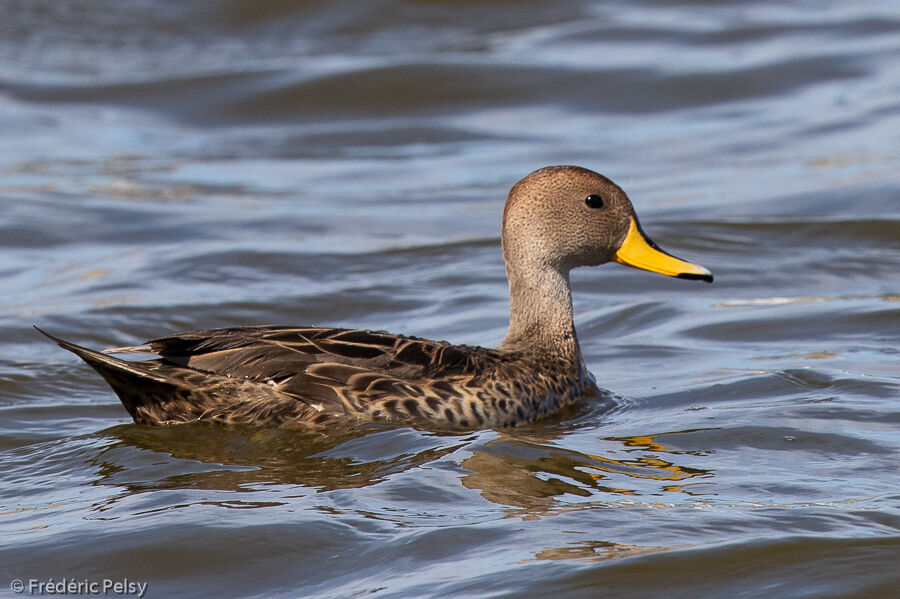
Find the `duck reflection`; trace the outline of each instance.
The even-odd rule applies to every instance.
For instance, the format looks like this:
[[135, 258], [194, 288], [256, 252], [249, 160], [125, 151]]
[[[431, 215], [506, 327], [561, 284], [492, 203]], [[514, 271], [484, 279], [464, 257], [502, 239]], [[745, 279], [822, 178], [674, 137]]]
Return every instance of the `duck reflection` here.
[[605, 494], [632, 496], [658, 495], [667, 492], [688, 490], [683, 481], [699, 477], [712, 477], [713, 470], [676, 463], [676, 457], [688, 453], [698, 456], [698, 452], [685, 452], [673, 449], [658, 441], [661, 437], [694, 431], [681, 431], [630, 437], [607, 437], [602, 444], [609, 455], [586, 453], [530, 437], [503, 435], [485, 444], [461, 465], [471, 472], [462, 478], [462, 484], [471, 489], [478, 489], [485, 498], [493, 502], [519, 508], [522, 516], [548, 515], [561, 506], [560, 497], [567, 494], [590, 499]]
[[[122, 485], [131, 491], [182, 488], [202, 488], [231, 491], [248, 491], [259, 485], [285, 484], [298, 485], [324, 491], [362, 487], [379, 483], [391, 475], [440, 459], [463, 446], [458, 437], [452, 437], [447, 444], [441, 436], [422, 437], [410, 429], [401, 430], [378, 426], [344, 430], [326, 435], [297, 429], [283, 429], [246, 426], [220, 426], [201, 422], [168, 427], [147, 427], [135, 425], [122, 425], [105, 430], [100, 434], [116, 441], [92, 460], [98, 471], [100, 484]], [[141, 455], [149, 451], [154, 466], [148, 468]], [[159, 454], [166, 454], [176, 459], [159, 460]], [[132, 449], [142, 450], [137, 455]]]
[[577, 420], [566, 424], [529, 426], [501, 432], [484, 431], [465, 435], [371, 426], [323, 435], [296, 430], [214, 425], [199, 423], [167, 427], [117, 426], [98, 434], [114, 441], [91, 460], [100, 475], [96, 483], [125, 487], [125, 494], [158, 489], [207, 489], [247, 492], [281, 483], [321, 491], [364, 487], [381, 483], [391, 476], [437, 462], [445, 470], [458, 471], [463, 487], [476, 491], [487, 500], [511, 509], [509, 514], [527, 518], [544, 516], [569, 509], [580, 500], [595, 501], [611, 496], [651, 496], [674, 492], [692, 493], [686, 481], [712, 476], [713, 471], [685, 463], [704, 454], [671, 448], [664, 440], [689, 431], [627, 437], [609, 437], [591, 442], [593, 453], [579, 451], [572, 446], [579, 440]]
[[593, 561], [604, 561], [671, 550], [671, 547], [655, 546], [643, 546], [631, 544], [623, 544], [604, 541], [577, 541], [562, 547], [547, 548], [535, 553], [534, 559], [525, 561], [533, 561], [544, 560], [557, 561], [577, 559], [587, 559]]

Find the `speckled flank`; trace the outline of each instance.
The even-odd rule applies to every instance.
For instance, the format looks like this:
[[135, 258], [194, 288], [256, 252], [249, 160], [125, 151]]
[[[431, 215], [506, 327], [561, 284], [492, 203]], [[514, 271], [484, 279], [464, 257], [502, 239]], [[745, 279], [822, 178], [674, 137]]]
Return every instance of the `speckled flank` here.
[[531, 174], [512, 188], [504, 210], [502, 241], [510, 287], [510, 330], [497, 349], [452, 344], [375, 331], [313, 327], [267, 326], [194, 331], [152, 340], [146, 345], [117, 350], [158, 355], [159, 359], [140, 362], [125, 361], [57, 339], [56, 343], [80, 356], [109, 382], [136, 423], [163, 424], [203, 420], [276, 426], [294, 423], [314, 427], [361, 421], [415, 422], [465, 429], [511, 426], [547, 415], [596, 388], [584, 364], [573, 322], [569, 269], [608, 262], [623, 242], [636, 216], [624, 191], [603, 176], [578, 167], [547, 167]]
[[[559, 362], [553, 368], [528, 355], [357, 330], [285, 327], [208, 330], [157, 340], [150, 345], [163, 359], [131, 363], [59, 340], [55, 341], [84, 359], [108, 381], [137, 424], [165, 424], [203, 420], [235, 423], [329, 425], [339, 420], [404, 422], [425, 421], [448, 427], [469, 429], [510, 426], [551, 413], [594, 387], [582, 364]], [[236, 354], [267, 356], [248, 371], [246, 362], [233, 359]], [[289, 359], [303, 372], [281, 376], [278, 365]], [[198, 364], [217, 371], [198, 370]]]

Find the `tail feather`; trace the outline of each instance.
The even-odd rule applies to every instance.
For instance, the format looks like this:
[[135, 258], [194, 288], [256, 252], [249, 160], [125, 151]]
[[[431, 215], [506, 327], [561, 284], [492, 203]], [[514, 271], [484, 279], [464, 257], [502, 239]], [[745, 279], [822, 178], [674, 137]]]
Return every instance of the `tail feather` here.
[[165, 378], [151, 373], [145, 368], [141, 368], [139, 363], [133, 363], [98, 352], [61, 339], [50, 334], [34, 325], [36, 330], [63, 348], [75, 354], [106, 378], [106, 373], [110, 369], [127, 372], [133, 375], [158, 382], [168, 382]]
[[130, 362], [89, 349], [56, 337], [35, 326], [34, 328], [63, 348], [75, 354], [101, 375], [112, 388], [136, 423], [151, 424], [158, 424], [168, 419], [168, 415], [163, 408], [166, 400], [177, 392], [179, 385], [175, 382], [150, 370], [155, 361], [144, 364], [140, 362]]
[[154, 353], [149, 345], [142, 345], [138, 346], [130, 346], [111, 348], [102, 350], [103, 354], [137, 353]]
[[270, 385], [191, 369], [161, 360], [130, 362], [62, 340], [36, 327], [38, 331], [63, 348], [75, 354], [101, 375], [113, 389], [135, 422], [141, 424], [164, 424], [202, 420], [250, 423], [262, 420], [275, 424], [291, 421], [306, 421], [319, 413], [303, 401], [279, 392]]

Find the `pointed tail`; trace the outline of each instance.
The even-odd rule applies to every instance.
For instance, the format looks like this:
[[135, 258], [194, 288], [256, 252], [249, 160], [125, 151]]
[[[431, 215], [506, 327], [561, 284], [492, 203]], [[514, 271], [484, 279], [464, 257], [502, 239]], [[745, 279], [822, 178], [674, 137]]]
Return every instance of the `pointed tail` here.
[[160, 420], [152, 416], [157, 410], [153, 408], [172, 396], [178, 385], [165, 377], [153, 372], [151, 363], [131, 362], [110, 356], [58, 338], [35, 326], [34, 328], [64, 349], [74, 353], [101, 375], [112, 387], [136, 423], [159, 424]]
[[135, 364], [61, 339], [50, 334], [34, 325], [36, 330], [63, 348], [75, 354], [105, 377], [104, 373], [110, 369], [131, 373], [130, 374], [158, 382], [166, 382], [165, 378], [153, 374]]
[[157, 425], [204, 420], [239, 423], [263, 423], [277, 425], [288, 421], [306, 422], [318, 414], [317, 410], [298, 397], [280, 392], [268, 384], [195, 370], [162, 360], [153, 360], [130, 362], [62, 340], [35, 327], [40, 332], [63, 348], [77, 355], [102, 376], [112, 388], [136, 423]]

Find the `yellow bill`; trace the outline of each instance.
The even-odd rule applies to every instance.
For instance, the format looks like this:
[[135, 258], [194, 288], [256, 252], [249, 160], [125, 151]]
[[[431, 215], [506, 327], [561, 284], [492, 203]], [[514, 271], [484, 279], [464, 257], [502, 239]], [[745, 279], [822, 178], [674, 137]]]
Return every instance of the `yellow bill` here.
[[632, 219], [629, 230], [625, 240], [613, 257], [615, 261], [625, 265], [679, 278], [702, 280], [708, 282], [713, 282], [713, 277], [710, 271], [704, 267], [681, 260], [663, 251], [654, 243], [646, 237], [635, 219]]

